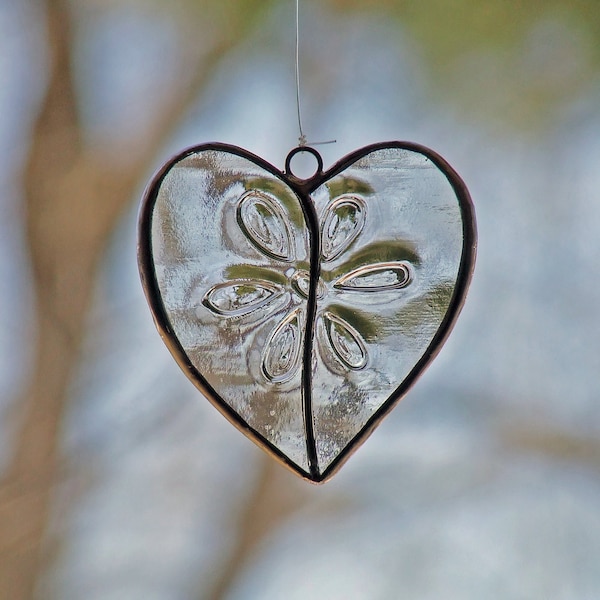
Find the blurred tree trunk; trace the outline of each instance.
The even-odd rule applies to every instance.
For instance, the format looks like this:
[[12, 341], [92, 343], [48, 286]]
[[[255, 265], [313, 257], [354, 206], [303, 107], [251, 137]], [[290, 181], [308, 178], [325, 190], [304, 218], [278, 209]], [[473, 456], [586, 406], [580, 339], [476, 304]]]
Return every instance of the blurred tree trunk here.
[[11, 463], [5, 477], [0, 483], [0, 599], [27, 600], [34, 597], [36, 585], [45, 567], [44, 544], [53, 493], [60, 467], [60, 429], [68, 397], [69, 385], [76, 371], [98, 264], [109, 236], [149, 165], [180, 117], [184, 114], [223, 55], [239, 41], [258, 15], [266, 0], [252, 0], [248, 14], [253, 18], [228, 20], [228, 27], [208, 52], [203, 47], [191, 52], [190, 79], [182, 84], [162, 107], [153, 130], [145, 133], [137, 146], [142, 149], [136, 162], [119, 171], [102, 156], [86, 147], [82, 138], [72, 71], [73, 39], [66, 0], [46, 0], [47, 43], [51, 64], [48, 86], [33, 130], [29, 153], [23, 174], [26, 197], [26, 227], [32, 267], [35, 298], [36, 344], [32, 368], [22, 405], [23, 418]]
[[212, 589], [208, 590], [205, 582], [200, 582], [195, 597], [199, 600], [225, 600], [231, 584], [242, 571], [249, 566], [260, 545], [278, 526], [303, 505], [305, 497], [300, 486], [306, 486], [293, 475], [285, 470], [275, 461], [265, 455], [262, 459], [261, 468], [256, 480], [253, 492], [246, 500], [244, 510], [238, 515], [237, 528], [237, 539], [227, 559], [222, 565]]

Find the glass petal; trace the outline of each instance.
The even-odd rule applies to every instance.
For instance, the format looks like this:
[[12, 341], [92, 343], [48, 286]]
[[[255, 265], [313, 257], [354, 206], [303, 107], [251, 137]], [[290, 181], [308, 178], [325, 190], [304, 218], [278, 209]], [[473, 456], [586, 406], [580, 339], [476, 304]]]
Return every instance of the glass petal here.
[[275, 197], [258, 190], [253, 190], [243, 195], [239, 201], [238, 210], [238, 221], [243, 231], [248, 238], [261, 252], [270, 257], [289, 262], [294, 259], [293, 247], [291, 243], [290, 228], [284, 209]]
[[330, 261], [335, 259], [347, 249], [358, 236], [364, 227], [366, 216], [366, 206], [363, 200], [357, 196], [341, 196], [328, 205], [322, 218], [322, 241], [321, 253], [324, 261]]
[[263, 374], [271, 383], [282, 383], [290, 380], [298, 370], [300, 363], [303, 337], [302, 330], [302, 310], [298, 308], [289, 314], [272, 332], [265, 346], [262, 363]]
[[214, 313], [227, 317], [243, 316], [267, 305], [282, 295], [283, 291], [280, 287], [268, 282], [247, 280], [235, 280], [213, 286], [204, 296], [202, 303]]
[[335, 288], [346, 291], [375, 292], [404, 288], [410, 283], [412, 278], [409, 263], [402, 261], [397, 261], [363, 266], [352, 271], [340, 278], [334, 285]]
[[344, 320], [330, 312], [324, 312], [323, 319], [328, 339], [336, 357], [340, 360], [343, 365], [352, 370], [359, 370], [365, 367], [367, 363], [367, 354], [366, 345], [360, 334]]

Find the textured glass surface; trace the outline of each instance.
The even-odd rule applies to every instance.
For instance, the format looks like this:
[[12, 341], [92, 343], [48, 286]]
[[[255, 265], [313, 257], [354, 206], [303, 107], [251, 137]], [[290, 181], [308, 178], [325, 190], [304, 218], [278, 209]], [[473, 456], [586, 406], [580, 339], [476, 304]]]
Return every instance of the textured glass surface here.
[[192, 363], [224, 401], [254, 429], [277, 447], [303, 470], [308, 470], [301, 382], [301, 350], [304, 331], [304, 297], [293, 290], [292, 279], [300, 265], [305, 273], [308, 268], [308, 233], [300, 204], [294, 193], [277, 178], [245, 158], [219, 151], [207, 151], [181, 160], [167, 174], [159, 189], [152, 220], [152, 246], [158, 283], [164, 305], [175, 334]]
[[[319, 356], [313, 380], [314, 429], [319, 467], [323, 471], [359, 432], [410, 372], [430, 344], [446, 313], [452, 296], [461, 260], [463, 240], [461, 212], [455, 193], [444, 174], [425, 156], [408, 150], [391, 148], [373, 152], [318, 188], [312, 196], [323, 227], [321, 278], [328, 291], [318, 301], [316, 332]], [[324, 250], [332, 247], [341, 249], [328, 255]], [[341, 222], [337, 228], [326, 225], [337, 220]], [[344, 220], [339, 207], [346, 207]]]
[[[312, 243], [320, 243], [319, 261], [310, 262], [311, 239], [300, 197], [281, 179], [248, 159], [220, 150], [206, 150], [190, 155], [175, 164], [160, 183], [152, 216], [152, 247], [158, 286], [171, 327], [192, 364], [228, 406], [304, 471], [323, 472], [375, 415], [411, 372], [430, 345], [449, 308], [459, 270], [463, 244], [463, 229], [458, 199], [446, 176], [425, 155], [406, 149], [390, 148], [373, 151], [321, 185], [310, 196], [320, 225]], [[312, 383], [309, 395], [303, 390], [306, 340], [313, 340], [310, 364]], [[311, 275], [321, 274], [313, 280], [316, 311], [310, 311]], [[305, 416], [304, 407], [308, 396], [311, 414]]]

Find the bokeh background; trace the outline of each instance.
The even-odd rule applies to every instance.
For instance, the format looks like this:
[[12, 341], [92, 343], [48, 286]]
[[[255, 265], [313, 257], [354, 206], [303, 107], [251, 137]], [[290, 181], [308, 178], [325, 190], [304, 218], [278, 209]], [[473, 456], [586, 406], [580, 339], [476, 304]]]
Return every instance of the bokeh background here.
[[396, 139], [420, 142], [443, 154], [468, 183], [476, 207], [480, 237], [478, 263], [469, 297], [451, 339], [411, 392], [331, 482], [317, 487], [303, 482], [266, 457], [219, 415], [178, 370], [155, 330], [141, 290], [136, 265], [136, 209], [146, 181], [160, 164], [185, 145], [217, 140], [242, 146], [279, 166], [298, 139], [295, 101], [293, 0], [0, 0], [0, 598], [58, 600], [301, 600], [417, 600], [598, 600], [600, 589], [600, 7], [597, 0], [514, 2], [507, 0], [301, 0], [301, 59], [304, 127], [311, 141], [335, 138], [338, 143], [320, 147], [326, 166], [364, 143]]

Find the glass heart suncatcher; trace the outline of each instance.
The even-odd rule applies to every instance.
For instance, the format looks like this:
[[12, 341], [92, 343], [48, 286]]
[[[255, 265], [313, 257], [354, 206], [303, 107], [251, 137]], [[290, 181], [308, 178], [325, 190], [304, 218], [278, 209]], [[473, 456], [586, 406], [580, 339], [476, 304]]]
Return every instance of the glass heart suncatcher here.
[[[243, 433], [302, 477], [317, 483], [329, 478], [411, 386], [439, 350], [450, 331], [464, 301], [475, 261], [476, 230], [473, 206], [463, 181], [441, 157], [423, 146], [390, 141], [354, 151], [325, 172], [320, 154], [311, 147], [297, 147], [288, 155], [284, 172], [239, 147], [216, 143], [194, 146], [175, 157], [159, 171], [145, 193], [140, 212], [138, 257], [143, 286], [159, 332], [183, 371], [215, 406]], [[299, 152], [312, 154], [318, 164], [314, 175], [304, 180], [293, 174], [290, 161]]]

